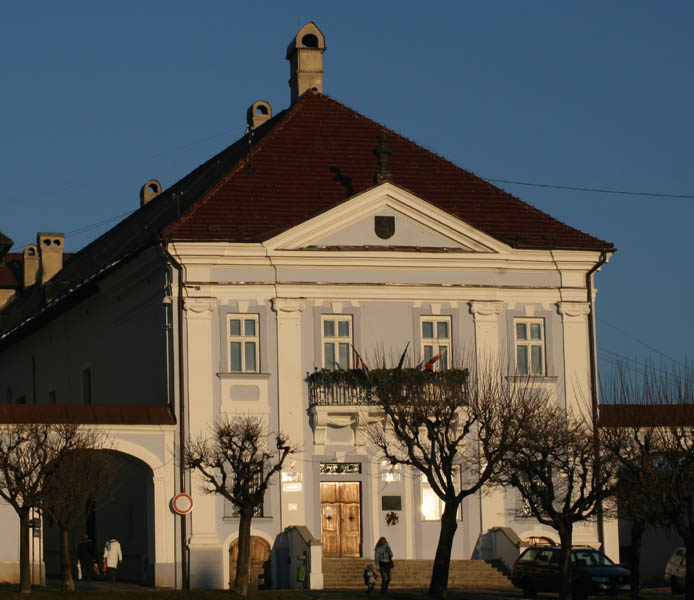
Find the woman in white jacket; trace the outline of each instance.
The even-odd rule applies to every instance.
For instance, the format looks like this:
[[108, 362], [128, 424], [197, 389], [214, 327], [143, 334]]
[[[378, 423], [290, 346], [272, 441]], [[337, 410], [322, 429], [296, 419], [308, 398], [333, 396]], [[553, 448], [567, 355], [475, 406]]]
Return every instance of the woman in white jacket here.
[[120, 544], [117, 539], [111, 538], [105, 544], [103, 556], [103, 568], [104, 574], [109, 574], [111, 581], [115, 581], [117, 567], [122, 561], [122, 552]]

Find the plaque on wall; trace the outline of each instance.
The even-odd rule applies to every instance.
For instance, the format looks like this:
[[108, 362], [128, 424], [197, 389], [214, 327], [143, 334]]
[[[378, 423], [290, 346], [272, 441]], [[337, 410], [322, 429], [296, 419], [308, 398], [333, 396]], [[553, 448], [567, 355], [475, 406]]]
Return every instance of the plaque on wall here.
[[361, 463], [320, 463], [320, 474], [324, 475], [328, 474], [332, 475], [349, 474], [357, 474], [361, 473]]
[[386, 510], [390, 511], [395, 510], [402, 510], [401, 505], [401, 496], [382, 496], [382, 510]]

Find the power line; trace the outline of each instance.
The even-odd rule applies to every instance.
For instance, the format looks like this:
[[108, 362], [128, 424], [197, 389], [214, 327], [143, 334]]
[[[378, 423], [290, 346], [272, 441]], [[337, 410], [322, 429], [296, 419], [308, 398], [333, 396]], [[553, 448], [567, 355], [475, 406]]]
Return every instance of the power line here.
[[672, 361], [673, 363], [682, 364], [680, 361], [674, 358], [652, 346], [635, 337], [622, 329], [611, 323], [607, 321], [602, 318], [598, 317], [598, 320], [602, 323], [612, 328], [634, 341], [648, 349]]
[[593, 193], [601, 193], [625, 195], [651, 197], [667, 198], [690, 199], [694, 199], [694, 195], [678, 194], [643, 192], [596, 188], [576, 186], [572, 186], [548, 184], [501, 179], [483, 177], [481, 178], [491, 182], [512, 184], [533, 187], [557, 189]]

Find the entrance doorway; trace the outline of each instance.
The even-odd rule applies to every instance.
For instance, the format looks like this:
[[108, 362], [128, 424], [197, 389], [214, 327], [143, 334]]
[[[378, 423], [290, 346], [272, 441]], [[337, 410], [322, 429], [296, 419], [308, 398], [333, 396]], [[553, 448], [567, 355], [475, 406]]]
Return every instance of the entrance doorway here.
[[323, 557], [361, 557], [361, 505], [360, 482], [321, 482], [322, 539]]
[[[271, 551], [270, 544], [265, 540], [257, 536], [251, 536], [250, 555], [250, 565], [251, 575], [250, 580], [252, 589], [259, 588], [271, 588], [271, 566], [270, 557]], [[230, 570], [230, 587], [232, 589], [236, 575], [238, 556], [238, 538], [231, 543], [229, 550]]]

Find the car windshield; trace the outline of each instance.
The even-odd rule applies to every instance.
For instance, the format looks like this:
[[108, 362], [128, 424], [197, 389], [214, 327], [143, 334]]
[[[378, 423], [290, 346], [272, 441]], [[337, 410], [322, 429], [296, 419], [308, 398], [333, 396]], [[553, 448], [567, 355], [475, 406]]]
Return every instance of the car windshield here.
[[607, 556], [596, 550], [587, 549], [583, 550], [573, 550], [572, 555], [572, 562], [575, 564], [585, 566], [610, 566], [615, 564]]

